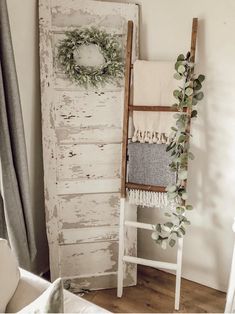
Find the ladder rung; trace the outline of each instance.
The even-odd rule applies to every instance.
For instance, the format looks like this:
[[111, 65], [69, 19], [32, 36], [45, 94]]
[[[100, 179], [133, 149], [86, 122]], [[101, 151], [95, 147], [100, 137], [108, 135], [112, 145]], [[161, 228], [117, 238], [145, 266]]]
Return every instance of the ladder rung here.
[[[150, 106], [142, 105], [138, 106], [134, 105], [129, 105], [128, 107], [129, 111], [148, 111], [165, 112], [179, 112], [179, 110], [178, 109], [171, 106]], [[187, 108], [183, 108], [183, 112], [186, 112], [187, 110]]]
[[131, 189], [135, 189], [147, 191], [154, 192], [166, 192], [166, 187], [160, 186], [156, 186], [148, 185], [138, 184], [134, 183], [126, 182], [126, 188]]
[[144, 223], [132, 221], [125, 221], [125, 226], [127, 226], [137, 228], [148, 230], [154, 231], [155, 230], [155, 226], [151, 224]]
[[177, 264], [173, 263], [170, 263], [157, 261], [146, 259], [130, 256], [123, 256], [123, 261], [131, 263], [138, 264], [142, 265], [156, 268], [172, 270], [176, 270], [177, 268]]

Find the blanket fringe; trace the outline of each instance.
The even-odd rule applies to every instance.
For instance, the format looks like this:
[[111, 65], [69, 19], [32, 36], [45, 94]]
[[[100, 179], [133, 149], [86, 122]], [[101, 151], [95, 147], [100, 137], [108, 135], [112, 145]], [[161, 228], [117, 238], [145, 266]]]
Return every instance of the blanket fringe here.
[[175, 205], [171, 200], [170, 202], [167, 196], [167, 193], [155, 192], [145, 191], [134, 189], [130, 189], [129, 192], [129, 202], [130, 204], [134, 204], [138, 206], [152, 207], [163, 208], [172, 209]]
[[169, 144], [171, 139], [171, 138], [168, 134], [151, 131], [145, 131], [135, 130], [134, 134], [132, 138], [132, 142], [136, 142], [154, 144], [152, 143], [161, 144]]

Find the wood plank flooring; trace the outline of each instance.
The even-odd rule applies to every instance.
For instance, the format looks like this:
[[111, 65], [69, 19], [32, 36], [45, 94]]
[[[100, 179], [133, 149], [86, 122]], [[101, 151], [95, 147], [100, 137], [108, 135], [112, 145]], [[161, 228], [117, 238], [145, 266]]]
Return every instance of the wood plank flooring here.
[[[125, 288], [123, 296], [120, 300], [116, 296], [116, 289], [110, 289], [97, 291], [93, 291], [84, 295], [84, 298], [114, 313], [174, 313], [174, 300], [175, 276], [171, 274], [151, 268], [142, 266], [138, 266], [138, 282], [137, 286]], [[220, 313], [224, 312], [226, 294], [199, 284], [184, 279], [182, 280], [181, 297], [181, 305], [179, 313]]]

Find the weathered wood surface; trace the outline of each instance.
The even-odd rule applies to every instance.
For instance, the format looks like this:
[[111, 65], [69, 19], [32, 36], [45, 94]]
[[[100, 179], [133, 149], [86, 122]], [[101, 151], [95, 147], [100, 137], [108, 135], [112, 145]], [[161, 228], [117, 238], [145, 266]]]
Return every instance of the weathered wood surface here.
[[58, 180], [79, 179], [79, 180], [88, 179], [101, 179], [116, 178], [120, 178], [121, 149], [120, 145], [114, 144], [90, 144], [84, 145], [73, 144], [69, 145], [64, 145], [59, 147], [58, 160]]
[[[119, 220], [119, 193], [107, 193], [105, 194], [84, 194], [64, 195], [59, 197], [59, 219], [61, 220], [63, 229], [75, 229], [80, 228], [114, 226], [118, 226]], [[83, 209], [85, 206], [86, 210]]]
[[76, 180], [58, 181], [57, 186], [57, 191], [58, 195], [62, 195], [67, 194], [67, 195], [74, 194], [86, 194], [84, 193], [90, 194], [95, 193], [93, 194], [100, 193], [107, 193], [118, 192], [120, 189], [120, 179], [114, 179], [116, 178], [112, 179], [107, 179], [91, 180], [87, 179], [83, 180]]
[[114, 226], [110, 226], [108, 227], [102, 227], [86, 228], [82, 228], [76, 229], [78, 228], [70, 229], [64, 229], [60, 232], [59, 243], [63, 245], [64, 244], [70, 244], [91, 243], [95, 242], [114, 241], [118, 241], [118, 228]]
[[100, 143], [121, 143], [123, 107], [122, 104], [123, 99], [123, 95], [122, 91], [110, 92], [111, 91], [105, 92], [100, 91], [90, 92], [84, 91], [80, 93], [74, 91], [58, 92], [55, 93], [55, 103], [56, 107], [55, 118], [55, 124], [57, 137], [60, 144], [81, 143], [97, 142]]
[[[89, 275], [89, 274], [93, 275], [97, 273], [101, 273], [117, 271], [117, 241], [108, 241], [106, 242], [96, 242], [87, 244], [87, 243], [78, 244], [61, 246], [61, 276], [70, 276]], [[89, 262], [93, 260], [93, 263]]]
[[[69, 280], [69, 285], [73, 291], [78, 291], [82, 288], [97, 289], [112, 287], [116, 286], [120, 184], [121, 143], [123, 107], [123, 81], [116, 85], [108, 84], [100, 88], [87, 90], [72, 83], [62, 72], [56, 60], [57, 47], [59, 40], [65, 36], [65, 31], [83, 27], [89, 27], [94, 26], [116, 35], [123, 48], [123, 56], [126, 43], [127, 20], [132, 19], [135, 25], [135, 35], [133, 60], [138, 56], [138, 7], [134, 5], [82, 0], [39, 0], [40, 18], [40, 48], [41, 70], [42, 104], [43, 146], [45, 192], [47, 231], [50, 250], [50, 264], [52, 280], [59, 276]], [[131, 253], [136, 254], [136, 232], [127, 227], [126, 236], [127, 250]], [[127, 263], [125, 285], [133, 285], [136, 281], [136, 266]], [[132, 214], [136, 216], [136, 209], [133, 208]]]
[[49, 251], [51, 277], [54, 279], [60, 274], [58, 259], [59, 261], [58, 223], [58, 204], [56, 186], [57, 181], [56, 174], [56, 146], [57, 140], [54, 125], [54, 113], [53, 90], [50, 83], [53, 81], [53, 56], [51, 46], [50, 24], [51, 16], [50, 12], [49, 1], [42, 1], [39, 2], [40, 14], [40, 21], [39, 25], [40, 33], [40, 67], [41, 89], [42, 117], [42, 133], [43, 149], [44, 171], [44, 185], [45, 205], [45, 209], [47, 236], [50, 250]]

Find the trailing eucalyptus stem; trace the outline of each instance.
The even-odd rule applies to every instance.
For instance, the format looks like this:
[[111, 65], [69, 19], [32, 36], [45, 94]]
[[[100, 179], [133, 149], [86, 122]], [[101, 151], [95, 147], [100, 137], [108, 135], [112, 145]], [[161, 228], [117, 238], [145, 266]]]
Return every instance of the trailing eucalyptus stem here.
[[[173, 209], [165, 213], [166, 216], [171, 219], [165, 223], [156, 225], [152, 237], [162, 248], [166, 248], [168, 243], [172, 247], [175, 245], [177, 237], [181, 237], [186, 234], [185, 227], [191, 223], [186, 216], [186, 212], [192, 210], [193, 206], [186, 203], [187, 197], [186, 186], [186, 182], [188, 171], [188, 159], [194, 159], [194, 155], [189, 151], [190, 125], [190, 118], [197, 118], [197, 111], [195, 107], [199, 101], [203, 99], [204, 94], [200, 90], [202, 87], [202, 83], [205, 79], [205, 76], [201, 74], [196, 77], [194, 74], [194, 63], [191, 62], [190, 52], [185, 56], [182, 54], [178, 56], [175, 66], [176, 73], [174, 74], [174, 78], [182, 82], [181, 87], [173, 91], [173, 94], [177, 101], [173, 106], [175, 108], [180, 112], [174, 115], [176, 121], [176, 125], [170, 129], [173, 131], [170, 143], [167, 147], [167, 151], [171, 152], [172, 160], [169, 166], [172, 171], [176, 173], [176, 184], [167, 187], [168, 199], [174, 204]], [[185, 108], [187, 109], [185, 113]]]

